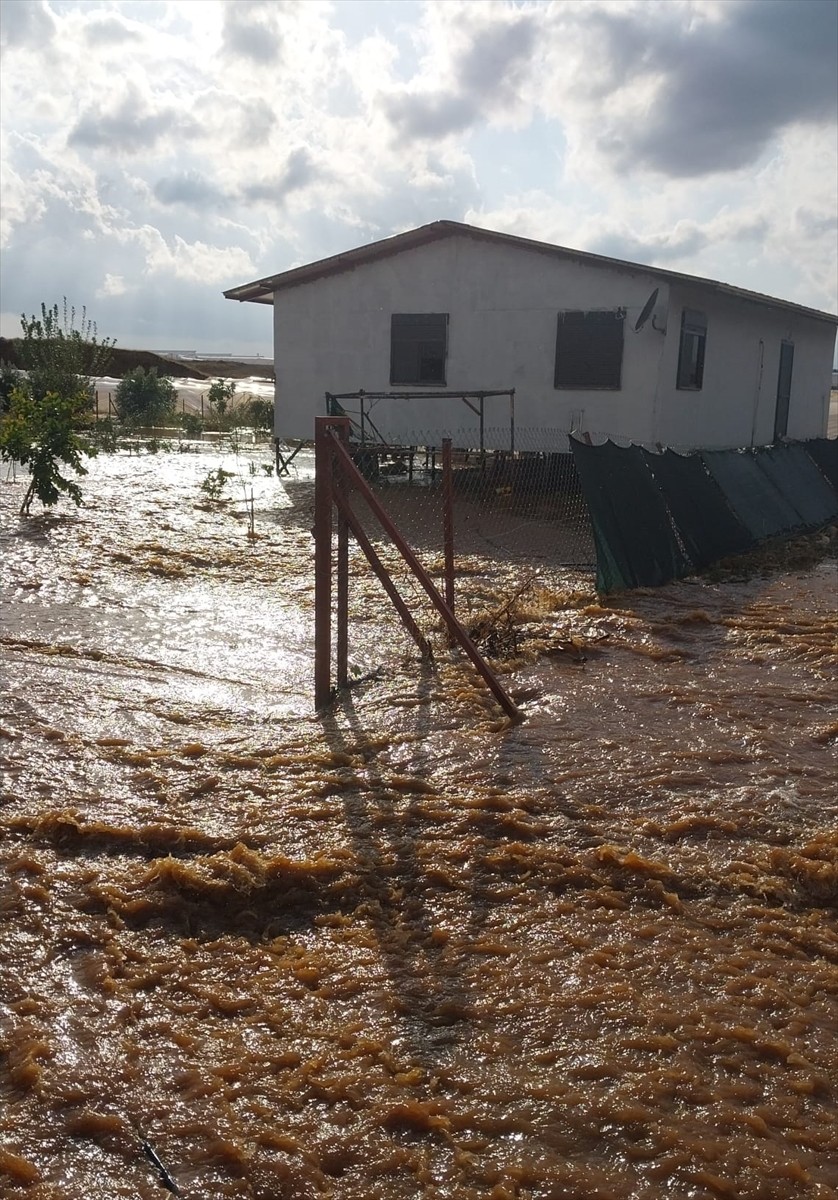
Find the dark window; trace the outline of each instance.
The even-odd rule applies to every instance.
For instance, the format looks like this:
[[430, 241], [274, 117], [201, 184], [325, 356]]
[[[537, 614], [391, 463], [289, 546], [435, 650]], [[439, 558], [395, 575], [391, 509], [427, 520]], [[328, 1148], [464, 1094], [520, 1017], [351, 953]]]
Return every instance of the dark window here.
[[677, 381], [677, 389], [698, 390], [702, 389], [706, 341], [707, 322], [705, 314], [685, 308], [682, 312]]
[[780, 355], [774, 429], [774, 442], [778, 442], [787, 436], [790, 400], [793, 370], [794, 352], [794, 346], [792, 342], [782, 340], [780, 348]]
[[620, 310], [605, 311], [567, 311], [558, 313], [554, 387], [564, 389], [620, 389], [623, 349], [624, 312]]
[[414, 314], [393, 314], [391, 318], [391, 350], [390, 383], [397, 385], [445, 385], [447, 348], [448, 314], [430, 313]]

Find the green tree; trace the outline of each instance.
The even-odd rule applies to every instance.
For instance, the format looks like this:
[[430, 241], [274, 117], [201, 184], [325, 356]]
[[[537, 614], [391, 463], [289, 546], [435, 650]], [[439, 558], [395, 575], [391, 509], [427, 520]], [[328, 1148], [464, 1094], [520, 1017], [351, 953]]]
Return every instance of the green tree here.
[[204, 423], [200, 413], [184, 412], [178, 418], [181, 427], [188, 438], [196, 439], [201, 437], [204, 429]]
[[12, 392], [24, 382], [21, 372], [9, 363], [4, 362], [0, 364], [0, 416], [9, 409]]
[[46, 507], [55, 504], [64, 494], [81, 504], [81, 491], [77, 483], [61, 473], [66, 466], [79, 476], [87, 473], [82, 461], [85, 454], [94, 454], [79, 432], [89, 418], [95, 378], [106, 370], [114, 341], [98, 339], [97, 329], [83, 307], [78, 326], [75, 307], [69, 307], [65, 297], [61, 315], [57, 304], [49, 308], [41, 304], [41, 316], [20, 317], [23, 334], [19, 350], [23, 371], [14, 376], [4, 370], [0, 411], [0, 459], [17, 462], [29, 468], [30, 480], [20, 510], [26, 516], [36, 496]]
[[21, 315], [23, 336], [20, 348], [21, 361], [27, 376], [30, 394], [39, 402], [50, 392], [63, 398], [76, 397], [81, 391], [88, 399], [88, 406], [92, 405], [94, 379], [106, 373], [114, 343], [111, 339], [98, 340], [97, 325], [88, 318], [86, 308], [82, 308], [78, 326], [76, 308], [69, 307], [65, 296], [61, 315], [57, 303], [49, 309], [42, 303], [40, 317]]
[[137, 367], [122, 378], [115, 393], [115, 405], [118, 417], [123, 424], [130, 427], [152, 427], [165, 424], [173, 418], [177, 397], [176, 388], [169, 377], [158, 377], [156, 368]]
[[54, 505], [65, 493], [77, 504], [81, 503], [81, 491], [78, 484], [61, 474], [64, 464], [80, 475], [88, 474], [81, 459], [90, 450], [77, 431], [89, 403], [88, 393], [81, 388], [73, 395], [62, 395], [51, 391], [40, 397], [34, 396], [28, 386], [19, 386], [11, 392], [8, 409], [0, 419], [0, 458], [17, 462], [29, 468], [31, 478], [20, 509], [21, 515], [28, 515], [32, 501], [36, 497], [46, 506]]
[[270, 400], [251, 397], [245, 406], [246, 420], [255, 431], [269, 431], [273, 429], [274, 413], [274, 405]]
[[210, 407], [218, 417], [219, 423], [223, 427], [228, 410], [232, 410], [235, 401], [236, 385], [234, 381], [229, 381], [219, 378], [212, 383], [208, 392], [208, 398]]

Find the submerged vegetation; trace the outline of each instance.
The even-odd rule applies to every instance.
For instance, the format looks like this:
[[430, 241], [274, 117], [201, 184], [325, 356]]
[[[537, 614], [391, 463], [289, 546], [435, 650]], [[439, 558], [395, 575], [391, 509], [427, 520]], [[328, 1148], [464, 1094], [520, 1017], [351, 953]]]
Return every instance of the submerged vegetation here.
[[111, 338], [99, 340], [96, 324], [88, 318], [86, 307], [78, 315], [75, 307], [69, 306], [65, 296], [61, 316], [57, 304], [49, 308], [41, 304], [41, 318], [21, 316], [23, 336], [20, 346], [20, 354], [28, 388], [37, 402], [50, 393], [66, 398], [81, 392], [86, 397], [88, 408], [93, 406], [93, 380], [107, 371], [114, 342]]
[[53, 506], [64, 494], [80, 505], [82, 497], [79, 485], [65, 473], [67, 468], [79, 475], [87, 473], [82, 461], [84, 454], [95, 453], [78, 432], [78, 426], [84, 420], [86, 399], [83, 394], [67, 395], [51, 392], [37, 399], [24, 385], [12, 391], [8, 409], [0, 420], [0, 457], [29, 467], [30, 479], [20, 509], [21, 515], [28, 515], [34, 498], [39, 499], [44, 506]]
[[[122, 444], [130, 450], [142, 448], [152, 453], [172, 446], [157, 439], [161, 430], [189, 439], [201, 439], [205, 433], [228, 434], [233, 449], [238, 455], [242, 428], [253, 429], [254, 436], [272, 429], [273, 403], [245, 393], [238, 397], [234, 381], [218, 379], [209, 388], [207, 413], [192, 412], [176, 412], [178, 393], [172, 378], [152, 367], [136, 366], [121, 378], [109, 416], [99, 419], [94, 380], [108, 373], [115, 342], [100, 338], [84, 307], [79, 314], [64, 298], [63, 307], [41, 305], [41, 316], [21, 316], [22, 337], [15, 343], [15, 362], [0, 364], [0, 460], [26, 468], [31, 475], [19, 513], [28, 516], [34, 499], [51, 508], [64, 496], [81, 505], [83, 492], [76, 478], [87, 474], [84, 457], [118, 450]], [[156, 435], [141, 442], [136, 439], [151, 429]]]
[[82, 432], [90, 420], [94, 399], [93, 380], [107, 368], [113, 341], [98, 339], [96, 326], [82, 308], [78, 321], [75, 307], [69, 307], [65, 297], [61, 316], [57, 303], [50, 308], [41, 305], [41, 318], [21, 316], [23, 372], [5, 366], [2, 373], [2, 414], [0, 418], [0, 458], [29, 467], [31, 477], [19, 512], [27, 516], [35, 497], [45, 506], [52, 506], [65, 494], [78, 505], [82, 499], [80, 486], [66, 474], [68, 470], [78, 476], [87, 474], [82, 461], [85, 454], [95, 454], [95, 447], [86, 442]]
[[177, 396], [175, 386], [170, 378], [158, 376], [156, 367], [147, 369], [140, 366], [125, 375], [116, 389], [116, 409], [119, 420], [128, 429], [139, 427], [156, 427], [171, 421], [174, 415]]

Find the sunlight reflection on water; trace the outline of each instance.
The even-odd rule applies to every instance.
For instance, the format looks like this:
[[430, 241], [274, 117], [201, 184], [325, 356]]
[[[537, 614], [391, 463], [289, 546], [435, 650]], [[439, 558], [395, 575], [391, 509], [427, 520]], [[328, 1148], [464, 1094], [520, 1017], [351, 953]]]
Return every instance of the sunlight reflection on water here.
[[[233, 455], [203, 448], [183, 453], [103, 456], [91, 462], [84, 508], [17, 518], [22, 482], [2, 484], [0, 864], [7, 901], [0, 955], [4, 1048], [0, 1124], [12, 1150], [0, 1163], [66, 1200], [160, 1192], [135, 1131], [151, 1138], [185, 1194], [201, 1197], [328, 1195], [338, 1200], [403, 1200], [440, 1191], [454, 1200], [520, 1192], [629, 1200], [696, 1195], [695, 1178], [719, 1195], [818, 1200], [834, 1183], [836, 1036], [835, 827], [834, 564], [737, 581], [690, 580], [600, 603], [579, 575], [542, 571], [548, 602], [528, 622], [531, 649], [506, 665], [504, 681], [525, 697], [526, 722], [510, 727], [469, 669], [437, 636], [434, 663], [421, 663], [366, 573], [353, 574], [352, 659], [372, 675], [319, 716], [312, 710], [313, 572], [311, 456], [302, 454], [287, 480], [263, 474], [270, 451]], [[464, 575], [462, 611], [520, 587], [522, 565], [471, 555]], [[255, 485], [255, 538], [234, 485], [211, 503], [199, 484], [221, 464]]]

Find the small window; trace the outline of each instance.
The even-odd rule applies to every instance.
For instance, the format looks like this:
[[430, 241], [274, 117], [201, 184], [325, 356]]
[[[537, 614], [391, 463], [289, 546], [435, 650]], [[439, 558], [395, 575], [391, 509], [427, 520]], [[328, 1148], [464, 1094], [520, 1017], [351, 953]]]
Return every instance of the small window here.
[[677, 389], [698, 390], [702, 389], [706, 342], [707, 322], [705, 314], [685, 308], [682, 312], [679, 355], [677, 375]]
[[391, 352], [390, 385], [446, 385], [448, 314], [430, 313], [415, 314], [393, 314], [391, 318]]
[[566, 311], [558, 313], [554, 386], [558, 389], [591, 389], [620, 390], [623, 349], [624, 310], [606, 311]]

